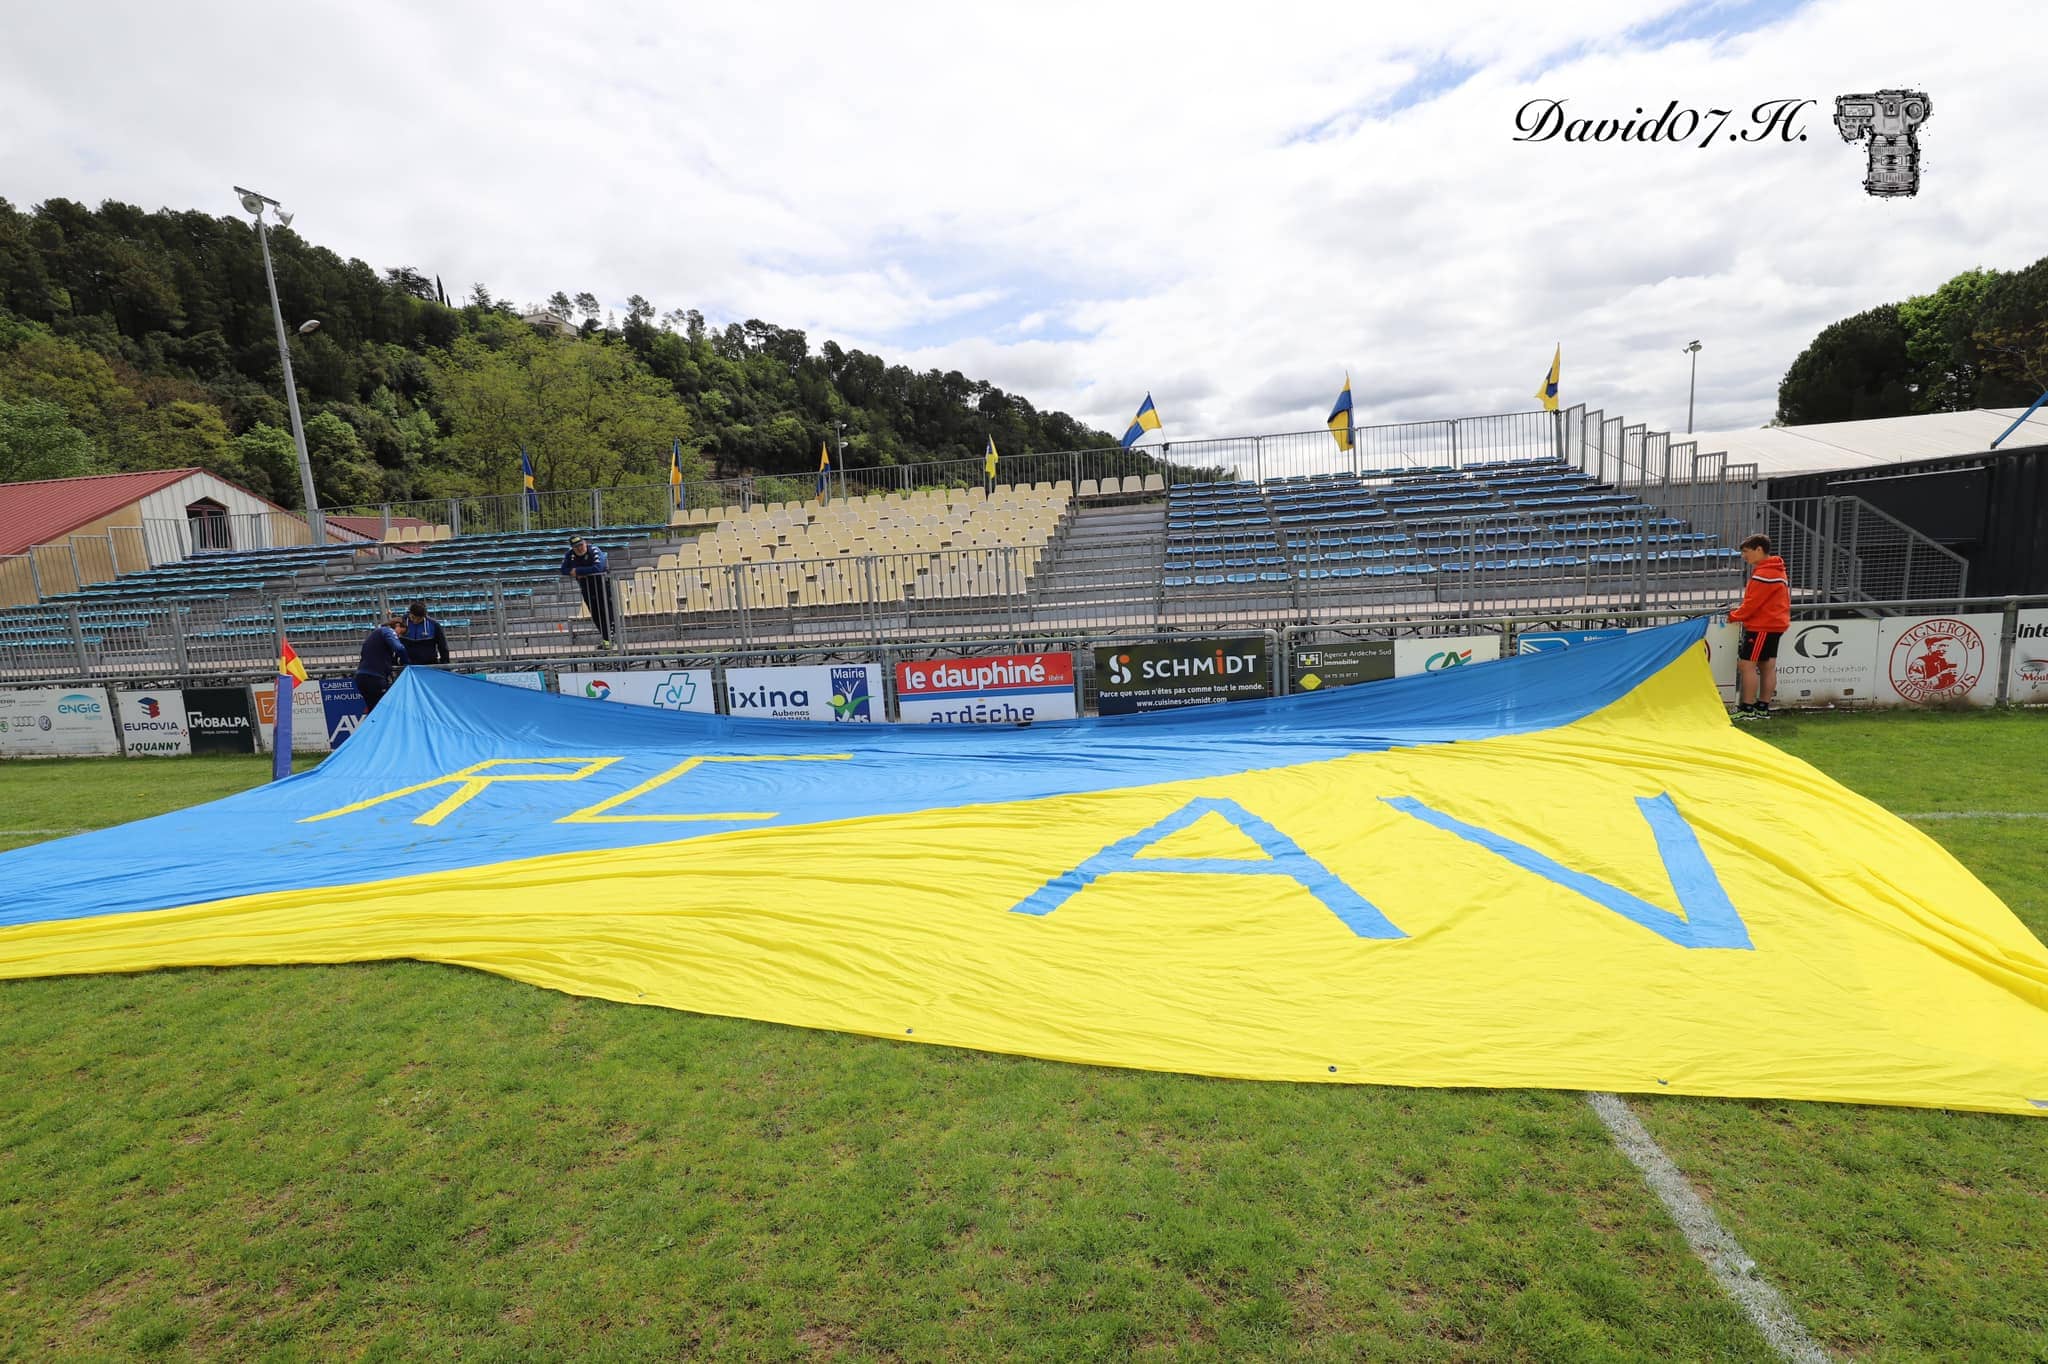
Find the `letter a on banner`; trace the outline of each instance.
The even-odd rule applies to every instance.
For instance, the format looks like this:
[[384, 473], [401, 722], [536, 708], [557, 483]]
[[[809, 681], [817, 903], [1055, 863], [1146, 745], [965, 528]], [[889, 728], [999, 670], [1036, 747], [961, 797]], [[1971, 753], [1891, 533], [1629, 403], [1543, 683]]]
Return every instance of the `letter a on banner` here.
[[[1397, 939], [1407, 937], [1371, 904], [1274, 826], [1229, 799], [1198, 798], [1149, 828], [1107, 846], [1071, 870], [1054, 878], [1014, 907], [1012, 912], [1044, 916], [1054, 911], [1101, 876], [1122, 873], [1266, 876], [1292, 879], [1306, 889], [1359, 937]], [[1245, 858], [1145, 856], [1146, 850], [1163, 843], [1210, 815], [1218, 816], [1250, 840], [1258, 855]]]

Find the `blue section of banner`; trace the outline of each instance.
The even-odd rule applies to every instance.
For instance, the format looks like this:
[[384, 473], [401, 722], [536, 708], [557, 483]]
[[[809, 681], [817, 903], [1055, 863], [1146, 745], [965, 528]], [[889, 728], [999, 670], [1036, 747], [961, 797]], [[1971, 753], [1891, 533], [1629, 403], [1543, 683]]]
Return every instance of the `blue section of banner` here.
[[[1298, 765], [1356, 753], [1528, 733], [1571, 723], [1624, 696], [1704, 639], [1701, 619], [1496, 665], [1276, 699], [1002, 728], [944, 725], [830, 725], [678, 713], [526, 691], [427, 669], [406, 669], [372, 716], [355, 723], [362, 706], [346, 679], [321, 682], [331, 741], [354, 736], [316, 769], [216, 803], [0, 855], [0, 882], [37, 889], [0, 906], [0, 927], [475, 866], [557, 853], [669, 842], [729, 831], [1028, 800]], [[848, 709], [873, 702], [849, 685]]]

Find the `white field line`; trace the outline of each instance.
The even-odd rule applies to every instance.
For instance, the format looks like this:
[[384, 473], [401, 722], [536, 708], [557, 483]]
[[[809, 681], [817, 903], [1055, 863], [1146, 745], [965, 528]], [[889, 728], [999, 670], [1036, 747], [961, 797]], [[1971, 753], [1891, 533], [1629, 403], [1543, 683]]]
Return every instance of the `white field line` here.
[[1929, 820], [1933, 821], [1967, 819], [2016, 820], [2037, 820], [2048, 819], [2048, 811], [1934, 811], [1902, 813], [1898, 817], [1910, 820]]
[[1785, 1298], [1762, 1274], [1754, 1261], [1731, 1236], [1622, 1099], [1609, 1093], [1588, 1093], [1588, 1100], [1622, 1153], [1636, 1166], [1672, 1216], [1689, 1244], [1727, 1294], [1737, 1303], [1781, 1358], [1796, 1364], [1826, 1364], [1830, 1357], [1800, 1324]]

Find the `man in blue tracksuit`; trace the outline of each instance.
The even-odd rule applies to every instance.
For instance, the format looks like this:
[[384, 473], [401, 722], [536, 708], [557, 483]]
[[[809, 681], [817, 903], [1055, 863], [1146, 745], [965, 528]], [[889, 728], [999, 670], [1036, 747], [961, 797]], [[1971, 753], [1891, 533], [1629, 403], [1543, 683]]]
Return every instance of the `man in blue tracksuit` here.
[[429, 616], [425, 601], [416, 600], [412, 602], [399, 631], [410, 663], [446, 665], [451, 657], [441, 622]]
[[372, 712], [388, 688], [396, 672], [405, 665], [407, 658], [404, 643], [397, 631], [398, 618], [394, 615], [374, 627], [365, 638], [354, 680], [357, 689], [364, 699], [366, 714]]
[[574, 576], [600, 640], [601, 648], [612, 648], [613, 620], [608, 584], [608, 564], [605, 552], [578, 535], [573, 541], [562, 562], [561, 576]]

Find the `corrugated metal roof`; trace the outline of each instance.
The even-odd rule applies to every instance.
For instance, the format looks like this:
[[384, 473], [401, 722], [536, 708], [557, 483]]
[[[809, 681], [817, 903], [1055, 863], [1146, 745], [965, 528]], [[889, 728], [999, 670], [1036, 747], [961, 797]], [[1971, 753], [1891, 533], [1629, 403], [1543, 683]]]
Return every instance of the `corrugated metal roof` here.
[[0, 485], [0, 555], [19, 554], [31, 546], [59, 539], [76, 528], [112, 514], [150, 494], [205, 471], [195, 467], [177, 469], [91, 476]]
[[[1991, 444], [2025, 409], [1983, 409], [1848, 422], [1716, 432], [1673, 437], [1674, 441], [1691, 439], [1701, 453], [1725, 451], [1731, 464], [1755, 463], [1761, 477], [1872, 467], [1924, 459], [1987, 452]], [[2001, 449], [2048, 443], [2048, 407], [2041, 409], [2005, 441]]]

